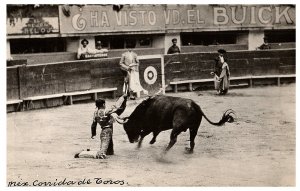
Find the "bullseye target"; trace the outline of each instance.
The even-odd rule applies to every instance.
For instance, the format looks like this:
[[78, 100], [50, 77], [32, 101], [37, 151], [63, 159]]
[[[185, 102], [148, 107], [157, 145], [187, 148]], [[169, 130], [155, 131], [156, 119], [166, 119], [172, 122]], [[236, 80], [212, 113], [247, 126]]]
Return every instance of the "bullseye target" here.
[[147, 84], [151, 84], [150, 85], [155, 83], [157, 79], [157, 70], [152, 66], [148, 66], [144, 71], [144, 79]]

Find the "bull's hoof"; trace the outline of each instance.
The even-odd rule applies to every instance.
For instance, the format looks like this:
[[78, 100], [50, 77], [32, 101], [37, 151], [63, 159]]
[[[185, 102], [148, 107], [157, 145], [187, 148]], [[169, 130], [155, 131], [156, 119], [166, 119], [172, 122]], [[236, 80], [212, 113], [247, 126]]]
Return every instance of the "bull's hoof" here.
[[157, 140], [152, 140], [148, 143], [150, 144], [154, 144], [156, 141]]
[[101, 153], [102, 154], [99, 153], [96, 155], [96, 159], [106, 159], [107, 158], [105, 154]]
[[74, 158], [79, 158], [79, 153], [76, 153], [74, 156]]
[[194, 151], [190, 148], [186, 147], [185, 150], [187, 154], [192, 154], [193, 152]]

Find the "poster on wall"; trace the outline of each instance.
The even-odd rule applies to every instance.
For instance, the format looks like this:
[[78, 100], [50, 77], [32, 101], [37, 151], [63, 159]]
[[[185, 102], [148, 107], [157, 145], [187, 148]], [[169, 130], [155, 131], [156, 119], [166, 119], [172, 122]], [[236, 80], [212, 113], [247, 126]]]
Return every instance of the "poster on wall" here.
[[29, 6], [21, 5], [17, 5], [13, 6], [7, 6], [7, 16], [6, 27], [8, 35], [42, 35], [55, 33], [59, 33], [59, 22], [57, 6], [53, 6], [49, 5], [45, 6], [37, 5], [27, 5]]

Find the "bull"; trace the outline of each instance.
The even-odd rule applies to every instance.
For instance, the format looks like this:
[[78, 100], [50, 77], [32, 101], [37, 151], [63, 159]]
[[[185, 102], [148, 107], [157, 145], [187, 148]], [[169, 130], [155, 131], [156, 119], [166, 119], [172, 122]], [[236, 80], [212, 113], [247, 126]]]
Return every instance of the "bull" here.
[[145, 136], [153, 132], [153, 137], [149, 144], [153, 144], [156, 142], [156, 138], [161, 131], [172, 129], [170, 136], [170, 140], [168, 145], [165, 150], [166, 153], [177, 141], [177, 136], [182, 132], [186, 132], [187, 129], [189, 129], [190, 135], [190, 148], [186, 148], [189, 153], [192, 153], [194, 149], [195, 143], [194, 141], [198, 131], [203, 116], [211, 125], [221, 126], [227, 122], [233, 123], [234, 119], [232, 115], [234, 111], [230, 109], [224, 112], [222, 117], [219, 122], [213, 122], [207, 118], [207, 117], [201, 109], [193, 100], [176, 97], [166, 96], [162, 95], [158, 95], [153, 97], [148, 98], [138, 105], [129, 117], [119, 118], [116, 121], [122, 124], [127, 135], [130, 143], [138, 142], [138, 147], [140, 147]]

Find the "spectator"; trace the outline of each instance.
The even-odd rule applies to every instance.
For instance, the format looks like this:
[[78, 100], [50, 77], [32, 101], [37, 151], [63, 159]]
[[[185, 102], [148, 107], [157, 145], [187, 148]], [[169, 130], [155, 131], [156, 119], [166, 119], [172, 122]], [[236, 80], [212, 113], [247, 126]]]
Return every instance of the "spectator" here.
[[108, 51], [108, 50], [102, 47], [102, 42], [101, 41], [97, 41], [96, 44], [96, 49], [99, 50], [103, 51], [103, 53], [107, 53]]
[[101, 50], [102, 48], [102, 42], [100, 41], [96, 41], [96, 48], [97, 50]]
[[259, 45], [258, 49], [261, 50], [271, 49], [271, 48], [268, 42], [268, 38], [266, 37], [262, 38], [264, 39], [264, 43], [260, 46]]
[[85, 58], [85, 54], [86, 54], [90, 51], [87, 49], [89, 49], [87, 45], [89, 44], [88, 40], [84, 39], [82, 40], [81, 41], [81, 45], [83, 45], [79, 47], [77, 53], [77, 59], [83, 59]]
[[173, 45], [169, 48], [167, 54], [173, 54], [180, 53], [180, 49], [179, 48], [176, 44], [177, 44], [177, 39], [176, 38], [172, 39], [172, 41]]
[[108, 51], [108, 50], [102, 47], [102, 42], [101, 41], [97, 41], [96, 44], [96, 50], [99, 51], [103, 51], [100, 53], [98, 53], [94, 56], [97, 57], [102, 58], [106, 58], [108, 54], [107, 55]]
[[81, 45], [83, 45], [79, 47], [77, 53], [77, 59], [84, 59], [88, 56], [86, 55], [91, 55], [100, 54], [108, 52], [108, 50], [106, 49], [99, 49], [101, 50], [91, 48], [89, 47], [88, 46], [89, 43], [88, 40], [84, 39], [81, 41]]
[[219, 95], [224, 95], [228, 92], [230, 81], [230, 76], [229, 67], [227, 63], [227, 52], [223, 49], [219, 49], [218, 52], [218, 56], [215, 60], [216, 64], [215, 62], [214, 72], [211, 72], [212, 75], [214, 75], [214, 82], [215, 88], [217, 91]]

